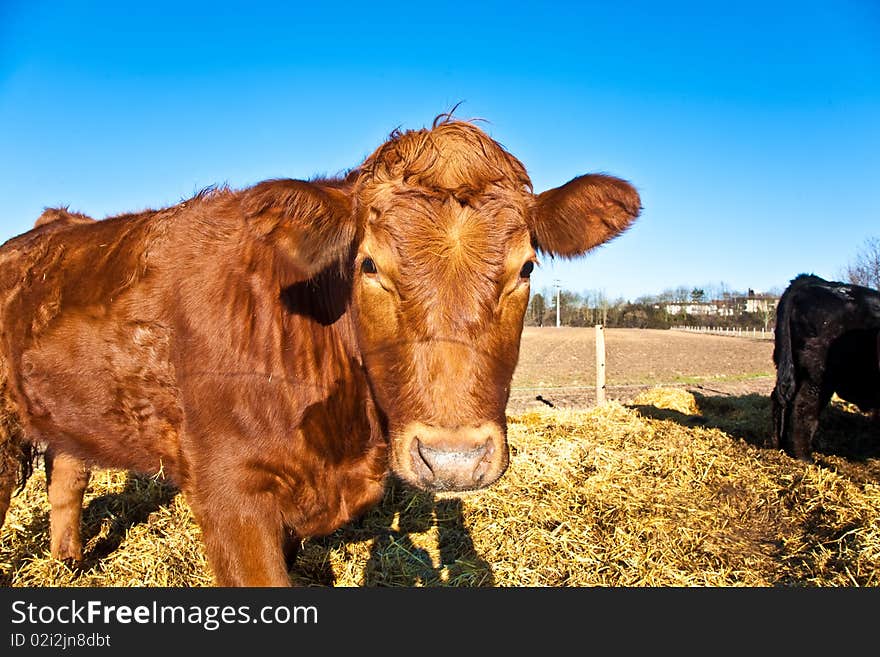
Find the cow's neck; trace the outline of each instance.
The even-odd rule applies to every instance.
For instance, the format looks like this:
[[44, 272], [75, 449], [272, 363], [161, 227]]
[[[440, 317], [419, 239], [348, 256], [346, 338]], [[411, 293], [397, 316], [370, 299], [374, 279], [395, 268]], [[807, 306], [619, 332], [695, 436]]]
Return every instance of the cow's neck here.
[[351, 311], [351, 292], [352, 282], [349, 268], [337, 263], [327, 268], [311, 279], [283, 287], [281, 291], [281, 301], [293, 325], [298, 329], [321, 332], [331, 332], [339, 341], [347, 356], [357, 362], [361, 361], [357, 343]]
[[178, 277], [185, 282], [176, 294], [175, 307], [183, 314], [191, 307], [202, 308], [202, 315], [185, 320], [187, 339], [202, 342], [203, 356], [197, 366], [225, 375], [230, 371], [242, 371], [298, 385], [305, 383], [320, 390], [334, 388], [339, 380], [362, 368], [350, 311], [352, 263], [337, 262], [307, 280], [289, 266], [289, 259], [279, 256], [268, 243], [254, 238], [233, 216], [225, 230], [218, 229], [216, 217], [207, 226], [182, 224], [178, 230], [189, 230], [179, 241], [190, 249], [175, 261], [199, 263], [198, 267], [189, 268], [185, 265]]

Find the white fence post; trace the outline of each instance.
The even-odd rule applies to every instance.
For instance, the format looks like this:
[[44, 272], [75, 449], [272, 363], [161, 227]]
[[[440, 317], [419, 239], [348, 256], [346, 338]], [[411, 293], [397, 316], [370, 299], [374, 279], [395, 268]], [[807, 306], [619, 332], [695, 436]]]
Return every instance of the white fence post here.
[[605, 352], [604, 325], [597, 324], [595, 327], [596, 353], [596, 405], [601, 407], [605, 402], [606, 385], [605, 378], [605, 366], [606, 368]]

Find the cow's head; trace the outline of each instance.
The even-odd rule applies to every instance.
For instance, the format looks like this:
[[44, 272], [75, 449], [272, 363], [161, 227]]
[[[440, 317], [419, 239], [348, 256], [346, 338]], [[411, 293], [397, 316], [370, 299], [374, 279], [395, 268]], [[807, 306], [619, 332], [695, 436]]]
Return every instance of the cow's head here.
[[366, 372], [377, 401], [388, 420], [392, 468], [400, 478], [422, 489], [458, 491], [485, 487], [500, 477], [508, 465], [505, 413], [529, 296], [529, 277], [540, 253], [566, 257], [578, 256], [622, 233], [640, 213], [640, 199], [634, 188], [622, 179], [596, 174], [580, 176], [562, 186], [534, 195], [524, 166], [480, 129], [467, 122], [443, 120], [430, 129], [396, 133], [349, 176], [347, 185], [335, 188], [315, 181], [312, 202], [316, 207], [306, 228], [313, 237], [290, 245], [302, 268], [318, 270], [333, 258], [346, 259], [353, 270], [352, 312]]

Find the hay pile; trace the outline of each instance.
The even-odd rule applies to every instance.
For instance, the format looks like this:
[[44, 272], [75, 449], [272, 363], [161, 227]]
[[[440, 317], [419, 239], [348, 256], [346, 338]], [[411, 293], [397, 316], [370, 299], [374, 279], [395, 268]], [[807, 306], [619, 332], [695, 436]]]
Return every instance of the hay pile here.
[[693, 394], [681, 388], [654, 388], [638, 394], [631, 404], [638, 406], [652, 406], [658, 409], [675, 411], [684, 415], [699, 416], [699, 409], [695, 398]]
[[[841, 456], [818, 454], [814, 464], [804, 464], [763, 446], [770, 420], [767, 397], [749, 396], [736, 401], [694, 397], [685, 391], [657, 389], [626, 406], [616, 402], [587, 411], [541, 410], [510, 418], [511, 466], [503, 478], [488, 490], [459, 497], [440, 498], [392, 484], [379, 508], [328, 537], [307, 540], [290, 577], [298, 585], [381, 586], [880, 586], [880, 469], [876, 455], [856, 465]], [[87, 496], [85, 517], [86, 563], [76, 571], [48, 557], [47, 511], [42, 474], [38, 472], [14, 501], [0, 538], [0, 583], [16, 586], [204, 586], [211, 583], [197, 529], [183, 497], [152, 481], [105, 470], [96, 474]]]

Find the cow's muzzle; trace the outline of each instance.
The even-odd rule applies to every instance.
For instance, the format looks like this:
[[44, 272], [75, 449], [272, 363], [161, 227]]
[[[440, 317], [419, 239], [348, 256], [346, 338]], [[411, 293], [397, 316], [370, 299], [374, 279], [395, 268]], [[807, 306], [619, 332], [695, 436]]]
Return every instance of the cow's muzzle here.
[[508, 451], [504, 429], [494, 422], [488, 422], [475, 426], [450, 428], [431, 426], [420, 423], [411, 423], [399, 434], [394, 447], [395, 454], [393, 459], [396, 473], [407, 482], [426, 491], [463, 491], [483, 488], [493, 483], [504, 473], [508, 464]]

